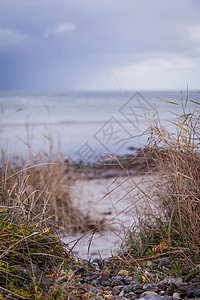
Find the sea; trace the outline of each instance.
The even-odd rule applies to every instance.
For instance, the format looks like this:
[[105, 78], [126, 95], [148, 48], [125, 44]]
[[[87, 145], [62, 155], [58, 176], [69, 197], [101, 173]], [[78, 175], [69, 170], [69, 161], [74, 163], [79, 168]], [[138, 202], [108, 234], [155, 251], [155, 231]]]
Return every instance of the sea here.
[[176, 130], [174, 123], [178, 115], [182, 115], [185, 109], [188, 113], [193, 111], [196, 104], [193, 102], [199, 102], [200, 96], [200, 91], [188, 91], [188, 100], [187, 102], [187, 91], [183, 92], [181, 98], [181, 91], [119, 91], [67, 92], [18, 92], [0, 91], [0, 136], [1, 150], [11, 159], [15, 156], [26, 158], [25, 157], [31, 154], [44, 153], [47, 157], [53, 153], [61, 152], [66, 159], [72, 159], [84, 163], [96, 161], [101, 157], [105, 155], [123, 155], [130, 154], [147, 143], [149, 135], [149, 128], [150, 124], [159, 119], [163, 125], [169, 128], [172, 132]]

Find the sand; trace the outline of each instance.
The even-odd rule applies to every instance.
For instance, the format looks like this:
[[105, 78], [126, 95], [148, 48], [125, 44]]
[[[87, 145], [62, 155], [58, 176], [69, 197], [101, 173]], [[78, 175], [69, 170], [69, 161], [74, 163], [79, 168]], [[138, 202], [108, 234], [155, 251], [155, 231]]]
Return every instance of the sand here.
[[[95, 233], [93, 237], [90, 235], [84, 237], [74, 246], [73, 251], [78, 254], [82, 258], [89, 259], [100, 258], [98, 257], [104, 258], [116, 253], [121, 245], [122, 241], [127, 233], [128, 228], [132, 226], [136, 226], [137, 220], [137, 211], [142, 212], [147, 209], [156, 209], [155, 205], [151, 202], [150, 204], [146, 196], [145, 198], [145, 193], [151, 198], [153, 199], [155, 190], [152, 186], [158, 177], [157, 175], [138, 175], [136, 174], [127, 180], [127, 177], [119, 177], [117, 180], [116, 177], [76, 180], [75, 184], [72, 190], [73, 199], [75, 204], [85, 212], [94, 217], [105, 218], [107, 226], [106, 230], [99, 233]], [[83, 236], [83, 234], [78, 234], [64, 237], [61, 239], [72, 248], [76, 240]]]

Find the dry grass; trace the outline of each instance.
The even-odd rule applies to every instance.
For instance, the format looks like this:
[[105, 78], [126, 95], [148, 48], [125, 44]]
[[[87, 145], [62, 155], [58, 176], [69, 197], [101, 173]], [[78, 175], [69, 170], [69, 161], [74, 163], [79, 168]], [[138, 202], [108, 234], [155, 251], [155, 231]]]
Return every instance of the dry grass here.
[[0, 206], [5, 207], [15, 207], [19, 208], [20, 214], [27, 216], [35, 222], [39, 222], [40, 225], [53, 227], [61, 232], [70, 233], [79, 231], [84, 232], [91, 230], [97, 230], [102, 227], [102, 221], [97, 217], [91, 218], [80, 210], [73, 202], [74, 178], [74, 167], [70, 160], [66, 162], [64, 157], [60, 150], [60, 144], [59, 139], [55, 143], [52, 137], [51, 130], [46, 129], [47, 134], [43, 134], [44, 138], [44, 142], [43, 146], [46, 150], [41, 149], [38, 153], [33, 152], [31, 146], [32, 138], [29, 126], [27, 124], [27, 139], [26, 143], [28, 152], [28, 158], [20, 157], [14, 157], [11, 162], [7, 158], [6, 150], [1, 150], [0, 188]]
[[71, 197], [71, 189], [73, 189], [73, 184], [71, 172], [67, 172], [67, 166], [63, 163], [53, 159], [47, 163], [30, 164], [20, 171], [18, 164], [11, 164], [8, 162], [2, 166], [0, 176], [0, 205], [3, 207], [18, 207], [22, 213], [34, 221], [47, 227], [54, 225], [57, 229], [69, 232], [76, 231], [86, 231], [99, 226], [98, 220], [92, 220], [83, 214], [78, 208], [73, 205], [73, 200]]
[[[176, 120], [173, 124], [173, 128], [177, 129], [176, 133], [171, 133], [163, 126], [159, 120], [151, 123], [149, 144], [143, 151], [144, 157], [143, 161], [150, 161], [148, 173], [154, 172], [156, 168], [159, 173], [158, 180], [150, 183], [152, 191], [155, 191], [151, 197], [143, 191], [143, 199], [149, 205], [145, 207], [159, 207], [159, 212], [146, 209], [138, 213], [138, 220], [137, 225], [128, 232], [129, 238], [124, 242], [123, 259], [130, 267], [133, 262], [139, 262], [160, 257], [169, 256], [173, 262], [172, 270], [170, 272], [176, 276], [195, 277], [199, 278], [200, 268], [200, 200], [200, 141], [199, 118], [198, 103], [195, 111], [187, 114], [188, 96], [184, 102], [181, 93], [181, 103], [184, 113], [180, 116], [176, 116]], [[126, 168], [121, 165], [134, 187], [134, 179], [129, 174]], [[137, 199], [132, 202], [136, 203]], [[141, 152], [139, 157], [141, 160]]]
[[[65, 163], [63, 155], [59, 152], [55, 155], [53, 153], [53, 146], [52, 141], [49, 137], [50, 146], [49, 153], [43, 152], [33, 155], [30, 150], [29, 155], [30, 159], [26, 160], [22, 158], [16, 157], [11, 162], [6, 160], [6, 152], [1, 151], [0, 187], [0, 299], [66, 299], [69, 292], [74, 289], [75, 283], [75, 275], [71, 276], [71, 268], [83, 262], [74, 258], [66, 247], [55, 234], [59, 232], [70, 233], [79, 231], [84, 232], [89, 230], [94, 231], [102, 227], [101, 221], [97, 217], [92, 219], [87, 215], [81, 211], [73, 204], [72, 191], [74, 182], [73, 177], [73, 168], [70, 162]], [[29, 141], [27, 145], [31, 149]]]

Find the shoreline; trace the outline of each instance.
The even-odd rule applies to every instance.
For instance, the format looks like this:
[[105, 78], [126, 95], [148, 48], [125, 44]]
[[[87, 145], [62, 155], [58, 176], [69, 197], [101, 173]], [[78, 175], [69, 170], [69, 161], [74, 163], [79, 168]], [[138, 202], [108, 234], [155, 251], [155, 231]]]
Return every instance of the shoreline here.
[[[89, 216], [103, 221], [104, 227], [98, 231], [91, 231], [90, 234], [86, 233], [78, 233], [66, 235], [63, 231], [61, 238], [62, 241], [70, 244], [70, 249], [75, 244], [74, 252], [84, 259], [94, 259], [99, 257], [99, 255], [104, 258], [110, 256], [113, 251], [115, 252], [120, 249], [121, 244], [124, 239], [128, 229], [137, 223], [137, 209], [142, 210], [147, 206], [146, 200], [142, 199], [142, 195], [138, 188], [145, 191], [149, 189], [148, 185], [151, 184], [158, 178], [157, 173], [151, 174], [135, 174], [131, 178], [137, 184], [133, 188], [133, 182], [123, 176], [96, 177], [94, 178], [89, 177], [87, 173], [85, 177], [81, 176], [75, 180], [72, 190], [73, 203], [77, 207], [84, 213]], [[88, 245], [90, 245], [90, 253], [88, 253]], [[80, 240], [76, 245], [76, 240], [80, 239]], [[152, 204], [148, 203], [150, 209]], [[102, 171], [101, 175], [106, 173]]]
[[150, 172], [151, 173], [158, 170], [157, 169], [155, 158], [150, 152], [150, 148], [149, 150], [147, 146], [145, 149], [136, 149], [132, 147], [133, 154], [128, 154], [121, 156], [113, 156], [105, 158], [95, 163], [90, 163], [84, 164], [81, 162], [76, 163], [76, 162], [69, 160], [65, 160], [68, 169], [66, 170], [67, 174], [74, 176], [75, 180], [80, 179], [87, 180], [116, 177], [121, 177], [127, 176], [128, 173], [131, 176], [144, 175]]

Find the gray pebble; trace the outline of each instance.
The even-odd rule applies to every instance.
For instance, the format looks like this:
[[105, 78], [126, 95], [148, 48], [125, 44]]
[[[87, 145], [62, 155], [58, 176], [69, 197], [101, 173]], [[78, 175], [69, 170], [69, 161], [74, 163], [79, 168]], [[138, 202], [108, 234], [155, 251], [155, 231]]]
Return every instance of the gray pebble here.
[[183, 283], [183, 282], [182, 278], [171, 278], [170, 276], [169, 281], [169, 282], [173, 284], [177, 287], [180, 287]]
[[193, 298], [200, 296], [200, 289], [198, 288], [189, 288], [187, 291], [187, 293], [188, 297]]
[[140, 300], [169, 300], [169, 297], [156, 295], [146, 295], [148, 296], [141, 297]]
[[101, 284], [103, 287], [109, 286], [110, 285], [110, 281], [106, 280], [108, 281], [102, 281]]
[[132, 292], [130, 292], [127, 296], [128, 299], [135, 300], [139, 298]]
[[112, 278], [111, 281], [110, 286], [112, 287], [118, 285], [122, 285], [123, 284], [124, 285], [125, 284], [123, 278], [119, 276]]
[[155, 292], [151, 291], [146, 291], [140, 295], [142, 297], [152, 295], [152, 296], [159, 295]]
[[173, 292], [172, 299], [175, 300], [180, 300], [181, 299], [181, 295], [179, 293], [175, 292], [174, 294]]
[[163, 296], [164, 296], [166, 292], [164, 291], [160, 291], [160, 295]]
[[119, 295], [120, 293], [120, 289], [118, 287], [114, 287], [112, 291], [112, 295]]
[[129, 284], [133, 281], [133, 277], [129, 276], [125, 276], [124, 279], [125, 283], [128, 284]]
[[130, 285], [128, 285], [124, 287], [124, 290], [123, 288], [124, 293], [128, 293], [134, 291], [134, 286]]
[[149, 290], [153, 289], [155, 285], [148, 283], [146, 284], [144, 284], [143, 287], [144, 290]]

